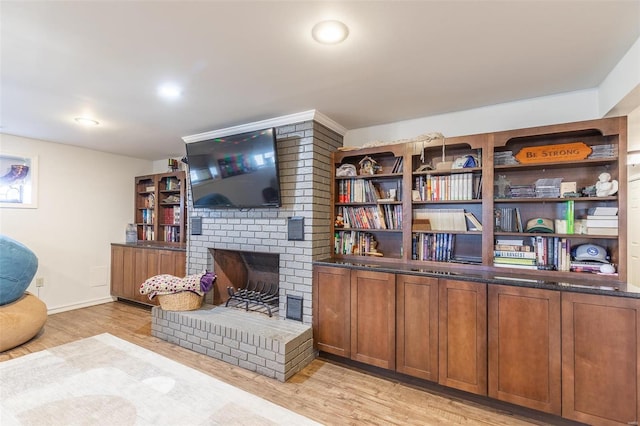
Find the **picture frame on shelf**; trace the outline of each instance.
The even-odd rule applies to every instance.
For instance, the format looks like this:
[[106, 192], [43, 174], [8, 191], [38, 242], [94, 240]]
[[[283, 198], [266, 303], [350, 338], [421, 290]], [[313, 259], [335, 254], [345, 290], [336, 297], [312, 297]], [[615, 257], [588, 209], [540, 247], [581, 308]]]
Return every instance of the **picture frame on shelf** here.
[[38, 157], [18, 154], [6, 153], [0, 153], [0, 208], [37, 208], [38, 192]]

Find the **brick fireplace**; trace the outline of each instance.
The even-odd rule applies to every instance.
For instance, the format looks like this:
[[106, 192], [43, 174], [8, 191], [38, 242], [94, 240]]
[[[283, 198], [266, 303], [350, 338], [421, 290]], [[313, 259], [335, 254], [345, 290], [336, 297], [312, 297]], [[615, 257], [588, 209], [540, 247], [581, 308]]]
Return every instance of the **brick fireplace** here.
[[[189, 209], [189, 216], [202, 218], [202, 235], [189, 235], [187, 251], [187, 273], [196, 273], [205, 269], [215, 270], [213, 255], [218, 249], [279, 254], [279, 315], [284, 318], [286, 311], [287, 295], [301, 297], [303, 311], [302, 320], [304, 324], [312, 324], [312, 261], [331, 256], [332, 242], [329, 234], [331, 217], [330, 206], [330, 186], [332, 171], [330, 157], [332, 152], [342, 145], [342, 135], [313, 119], [276, 127], [278, 156], [280, 171], [280, 182], [283, 204], [281, 208], [246, 210], [229, 210]], [[289, 217], [304, 217], [304, 240], [289, 240], [287, 223]], [[206, 302], [213, 304], [219, 292], [208, 295]]]
[[[187, 247], [187, 274], [197, 273], [205, 269], [214, 271], [218, 277], [214, 290], [206, 296], [203, 310], [182, 313], [164, 311], [154, 306], [152, 329], [154, 335], [188, 348], [280, 380], [286, 380], [310, 362], [315, 356], [312, 344], [312, 261], [330, 256], [333, 245], [329, 233], [332, 216], [330, 209], [331, 153], [342, 145], [343, 127], [315, 111], [311, 111], [254, 124], [254, 129], [276, 127], [282, 208], [239, 210], [192, 209], [191, 194], [188, 194], [189, 216], [200, 218], [202, 222], [202, 235], [189, 235]], [[249, 280], [264, 279], [265, 270], [244, 268], [243, 254], [263, 259], [265, 254], [273, 254], [277, 267], [266, 267], [272, 274], [275, 269], [278, 289], [277, 305], [271, 318], [263, 313], [246, 312], [241, 308], [221, 308], [227, 298], [227, 286], [239, 287]], [[290, 239], [288, 225], [290, 217], [304, 218], [304, 239]], [[287, 299], [295, 303], [297, 309], [301, 307], [301, 321], [286, 319]], [[244, 127], [228, 134], [251, 130]], [[235, 267], [227, 264], [237, 262]]]

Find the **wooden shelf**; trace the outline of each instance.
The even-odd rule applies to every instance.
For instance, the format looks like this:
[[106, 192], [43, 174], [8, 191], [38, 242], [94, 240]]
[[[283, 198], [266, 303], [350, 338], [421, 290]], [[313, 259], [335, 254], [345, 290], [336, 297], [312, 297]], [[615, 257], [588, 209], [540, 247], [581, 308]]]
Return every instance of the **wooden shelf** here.
[[[414, 248], [413, 233], [455, 235], [454, 257], [483, 259], [475, 268], [504, 272], [510, 269], [493, 266], [493, 248], [497, 237], [528, 238], [539, 236], [567, 241], [572, 246], [593, 242], [606, 248], [617, 271], [619, 280], [624, 281], [627, 277], [627, 227], [626, 116], [596, 120], [449, 138], [446, 139], [445, 160], [453, 162], [456, 158], [472, 155], [480, 162], [477, 167], [461, 169], [415, 171], [426, 163], [433, 166], [442, 161], [442, 146], [426, 146], [413, 142], [337, 152], [332, 156], [334, 170], [343, 164], [358, 165], [363, 158], [370, 157], [382, 167], [378, 174], [352, 177], [335, 177], [332, 183], [331, 202], [332, 220], [331, 233], [350, 231], [374, 234], [383, 257], [367, 257], [369, 262], [420, 265], [445, 265], [457, 269], [465, 266], [446, 262], [418, 261], [411, 259]], [[584, 219], [590, 207], [606, 206], [618, 208], [619, 226], [617, 236], [578, 234], [501, 232], [496, 227], [493, 214], [497, 208], [518, 208], [524, 223], [533, 218], [565, 219], [566, 201], [574, 201], [574, 220]], [[562, 178], [562, 182], [575, 182], [578, 190], [595, 184], [599, 174], [605, 171], [618, 181], [619, 191], [615, 196], [564, 198], [496, 198], [497, 188], [493, 186], [500, 174], [512, 185], [534, 185], [539, 178]], [[612, 144], [616, 156], [571, 162], [550, 162], [531, 164], [494, 165], [494, 154], [509, 150], [515, 155], [522, 149], [565, 144], [579, 141], [589, 146]], [[393, 205], [396, 213], [402, 212], [402, 229], [358, 229], [334, 228], [334, 219], [344, 208], [386, 205]], [[414, 231], [412, 225], [415, 218], [430, 218], [430, 212], [443, 209], [462, 210], [473, 215], [483, 224], [483, 231], [450, 231], [444, 230]], [[345, 189], [347, 180], [364, 179], [386, 192], [390, 188], [397, 188], [399, 201], [380, 203], [352, 203], [338, 202]], [[465, 199], [413, 200], [413, 191], [419, 190], [422, 197], [433, 198], [427, 190], [434, 184], [443, 186], [446, 195], [438, 194], [441, 198], [467, 196], [471, 186], [471, 196], [481, 196], [481, 199]], [[536, 270], [536, 274], [545, 277], [557, 278], [583, 276], [589, 280], [606, 280], [607, 276], [592, 276], [588, 273]], [[390, 173], [401, 157], [403, 173]], [[354, 259], [352, 255], [335, 253], [342, 259]], [[457, 177], [465, 174], [472, 174], [472, 179]], [[473, 228], [468, 219], [464, 219], [468, 229]]]

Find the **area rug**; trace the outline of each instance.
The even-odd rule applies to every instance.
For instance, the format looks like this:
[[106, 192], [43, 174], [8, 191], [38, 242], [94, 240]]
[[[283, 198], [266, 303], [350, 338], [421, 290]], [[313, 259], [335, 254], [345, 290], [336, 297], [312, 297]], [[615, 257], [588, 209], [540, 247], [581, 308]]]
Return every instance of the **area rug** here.
[[164, 357], [108, 334], [102, 334], [0, 363], [0, 422], [1, 426], [26, 425], [105, 425], [114, 426], [137, 425], [297, 425], [318, 425], [307, 418]]

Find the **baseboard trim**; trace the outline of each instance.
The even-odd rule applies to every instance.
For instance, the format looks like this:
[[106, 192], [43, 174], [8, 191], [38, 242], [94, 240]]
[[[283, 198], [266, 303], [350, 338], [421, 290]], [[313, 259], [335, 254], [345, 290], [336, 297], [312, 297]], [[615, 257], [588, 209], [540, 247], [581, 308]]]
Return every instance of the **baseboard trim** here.
[[68, 311], [83, 308], [116, 301], [117, 299], [113, 297], [109, 296], [103, 298], [77, 303], [62, 306], [54, 308], [47, 308], [47, 314], [49, 315]]

